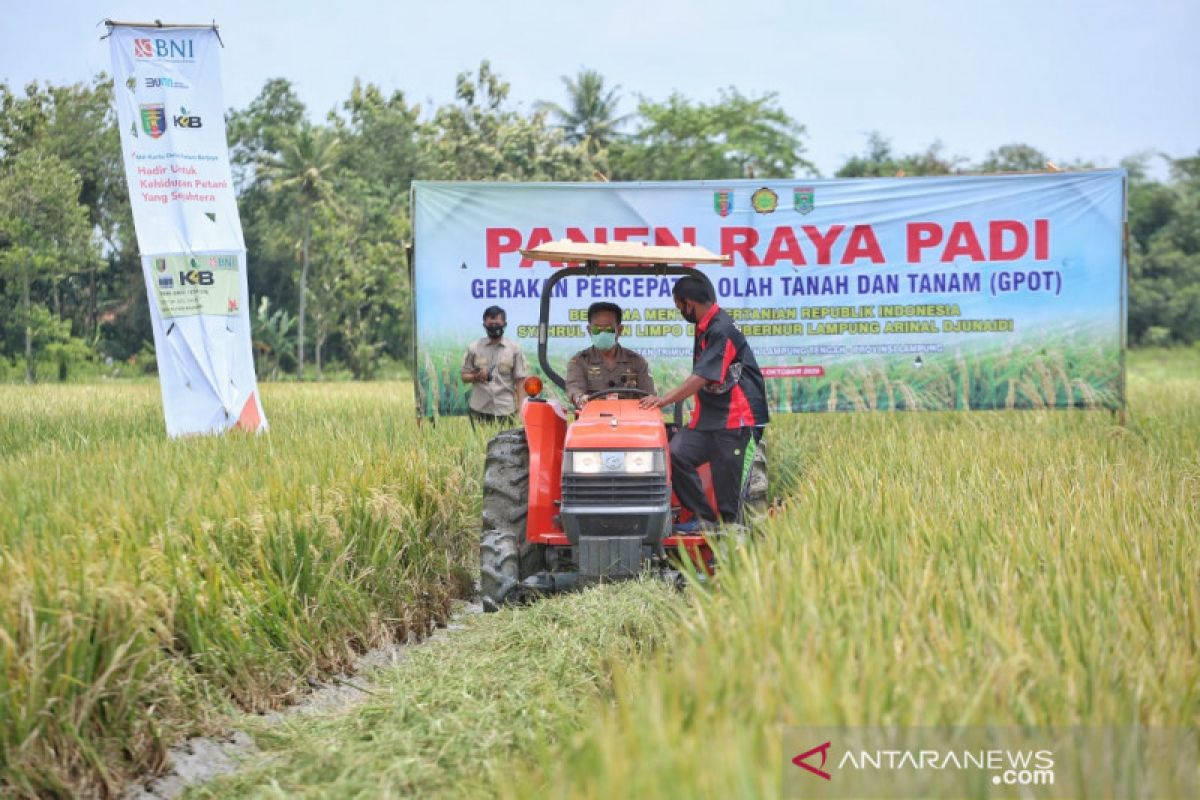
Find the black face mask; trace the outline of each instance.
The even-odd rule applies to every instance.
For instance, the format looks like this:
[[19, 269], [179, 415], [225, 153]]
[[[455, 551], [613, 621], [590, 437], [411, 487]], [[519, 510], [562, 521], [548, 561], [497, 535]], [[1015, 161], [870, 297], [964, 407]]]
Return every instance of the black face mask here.
[[681, 311], [684, 320], [692, 324], [697, 324], [699, 320], [699, 315], [695, 311], [695, 307], [692, 305], [690, 313], [685, 306], [685, 309]]
[[487, 334], [491, 338], [498, 338], [502, 336], [505, 329], [504, 324], [489, 324], [484, 326]]

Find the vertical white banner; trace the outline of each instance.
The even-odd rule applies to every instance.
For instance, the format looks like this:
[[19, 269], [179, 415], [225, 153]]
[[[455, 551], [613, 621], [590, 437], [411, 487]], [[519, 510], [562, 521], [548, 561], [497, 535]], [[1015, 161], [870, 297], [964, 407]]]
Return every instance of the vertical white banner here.
[[116, 107], [129, 192], [150, 307], [167, 430], [170, 436], [221, 431], [234, 427], [255, 431], [267, 428], [257, 389], [252, 352], [245, 250], [228, 156], [219, 66], [220, 40], [213, 28], [115, 26], [110, 37]]

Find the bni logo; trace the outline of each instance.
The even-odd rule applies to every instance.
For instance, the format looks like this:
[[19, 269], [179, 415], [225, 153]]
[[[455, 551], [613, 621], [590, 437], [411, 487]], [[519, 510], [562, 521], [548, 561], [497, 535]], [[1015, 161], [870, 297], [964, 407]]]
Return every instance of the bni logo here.
[[190, 60], [194, 59], [193, 39], [157, 38], [139, 38], [134, 40], [134, 57], [139, 58], [154, 58], [170, 60]]

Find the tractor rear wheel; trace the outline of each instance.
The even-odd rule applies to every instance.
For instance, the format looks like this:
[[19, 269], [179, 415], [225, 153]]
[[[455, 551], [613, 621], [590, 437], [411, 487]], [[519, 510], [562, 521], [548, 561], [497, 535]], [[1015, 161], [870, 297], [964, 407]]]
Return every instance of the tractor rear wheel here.
[[529, 454], [524, 429], [511, 429], [499, 433], [488, 443], [483, 480], [482, 529], [480, 543], [480, 586], [482, 605], [486, 611], [497, 611], [503, 605], [517, 599], [520, 581], [546, 568], [543, 546], [525, 542], [528, 506]]

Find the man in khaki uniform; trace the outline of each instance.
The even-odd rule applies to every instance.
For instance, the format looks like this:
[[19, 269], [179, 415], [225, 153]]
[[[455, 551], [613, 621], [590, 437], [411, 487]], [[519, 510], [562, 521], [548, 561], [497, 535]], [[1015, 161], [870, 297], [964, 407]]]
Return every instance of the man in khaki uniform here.
[[507, 313], [499, 306], [490, 306], [483, 312], [483, 326], [487, 335], [468, 346], [461, 371], [463, 383], [474, 384], [468, 402], [471, 421], [498, 422], [512, 422], [524, 396], [523, 383], [528, 374], [524, 355], [518, 343], [503, 336]]
[[577, 353], [568, 364], [566, 383], [568, 396], [573, 404], [581, 408], [585, 402], [584, 397], [589, 393], [611, 388], [636, 388], [654, 396], [655, 387], [646, 361], [642, 356], [619, 345], [618, 340], [622, 330], [622, 309], [614, 303], [596, 302], [588, 308], [588, 330], [594, 345]]

